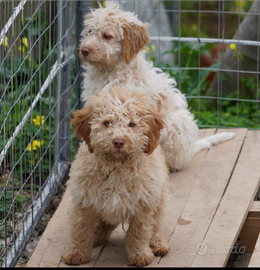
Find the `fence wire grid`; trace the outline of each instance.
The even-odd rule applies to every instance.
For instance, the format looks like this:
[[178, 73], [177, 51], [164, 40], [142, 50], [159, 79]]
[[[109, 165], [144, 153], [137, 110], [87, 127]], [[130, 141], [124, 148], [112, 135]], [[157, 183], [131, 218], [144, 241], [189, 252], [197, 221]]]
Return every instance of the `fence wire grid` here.
[[76, 73], [71, 71], [75, 61], [72, 45], [72, 31], [74, 27], [75, 15], [72, 14], [72, 1], [0, 1], [0, 19], [0, 60], [0, 183], [1, 187], [0, 200], [0, 213], [1, 217], [0, 234], [1, 265], [14, 267], [37, 223], [54, 194], [68, 168], [72, 135], [70, 131], [70, 113], [77, 105], [76, 95], [72, 96], [71, 91], [75, 91]]
[[[82, 29], [83, 15], [91, 9], [98, 6], [96, 1], [34, 1], [30, 0], [14, 1], [0, 0], [0, 186], [0, 265], [7, 267], [16, 265], [38, 222], [57, 189], [62, 182], [77, 149], [75, 133], [70, 123], [71, 113], [82, 106], [80, 102], [80, 87], [82, 78], [80, 74], [80, 63], [77, 50]], [[188, 104], [200, 128], [213, 127], [242, 127], [252, 129], [259, 129], [259, 64], [260, 26], [260, 1], [187, 1], [134, 0], [130, 1], [113, 1], [123, 10], [135, 12], [141, 21], [150, 23], [151, 42], [145, 46], [149, 60], [176, 79], [179, 89], [186, 95]], [[107, 1], [99, 1], [104, 7]]]

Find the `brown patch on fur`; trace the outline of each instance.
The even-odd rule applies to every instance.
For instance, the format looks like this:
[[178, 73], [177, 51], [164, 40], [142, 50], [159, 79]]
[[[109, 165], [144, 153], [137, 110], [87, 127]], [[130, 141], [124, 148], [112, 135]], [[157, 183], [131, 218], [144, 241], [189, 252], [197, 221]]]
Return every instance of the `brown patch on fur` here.
[[93, 110], [91, 105], [89, 105], [85, 107], [84, 108], [73, 113], [73, 117], [72, 124], [75, 125], [76, 129], [76, 133], [79, 138], [85, 141], [88, 146], [90, 152], [92, 153], [93, 151], [90, 144], [90, 134], [91, 130], [90, 123], [89, 123], [92, 117]]
[[152, 153], [157, 146], [158, 145], [158, 141], [160, 137], [160, 131], [163, 127], [164, 125], [163, 116], [160, 114], [156, 112], [154, 112], [151, 114], [155, 117], [149, 121], [148, 124], [150, 128], [147, 134], [146, 135], [149, 139], [148, 144], [145, 150], [145, 153], [150, 154]]
[[124, 29], [123, 36], [124, 34], [123, 43], [123, 55], [125, 59], [127, 64], [129, 64], [131, 60], [144, 46], [146, 44], [150, 41], [148, 29], [148, 25], [144, 24], [140, 26], [133, 23], [128, 23], [123, 26], [123, 31]]

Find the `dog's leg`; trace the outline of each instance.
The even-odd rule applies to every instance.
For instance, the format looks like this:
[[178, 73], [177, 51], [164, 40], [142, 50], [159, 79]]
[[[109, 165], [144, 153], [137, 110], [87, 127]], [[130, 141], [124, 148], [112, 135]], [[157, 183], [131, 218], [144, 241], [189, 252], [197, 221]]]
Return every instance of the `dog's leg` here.
[[95, 237], [94, 246], [100, 245], [106, 242], [110, 236], [112, 232], [118, 225], [118, 224], [113, 225], [105, 223], [106, 222], [100, 221], [95, 228]]
[[146, 210], [134, 217], [129, 226], [126, 236], [126, 250], [130, 266], [131, 265], [135, 265], [139, 267], [145, 266], [150, 264], [154, 259], [154, 255], [149, 245], [152, 234], [152, 210]]
[[80, 208], [75, 206], [72, 210], [70, 218], [70, 236], [71, 238], [65, 249], [64, 254], [63, 252], [62, 257], [65, 263], [71, 265], [79, 265], [88, 262], [90, 259], [90, 254], [93, 248], [94, 240], [95, 239], [94, 234], [94, 226], [97, 219], [95, 214], [92, 208]]
[[161, 131], [160, 144], [162, 148], [163, 152], [165, 156], [167, 168], [171, 171], [182, 170], [186, 168], [190, 163], [195, 152], [195, 147], [194, 145], [196, 140], [198, 129], [196, 124], [190, 115], [187, 110], [177, 110], [173, 112], [169, 111], [167, 113], [167, 120], [165, 126]]
[[155, 211], [154, 218], [153, 233], [152, 237], [150, 241], [150, 246], [155, 256], [162, 256], [166, 254], [167, 254], [170, 249], [170, 245], [168, 241], [163, 235], [161, 231], [162, 223], [164, 212], [165, 201], [167, 197], [168, 196], [162, 196], [161, 200], [158, 206]]

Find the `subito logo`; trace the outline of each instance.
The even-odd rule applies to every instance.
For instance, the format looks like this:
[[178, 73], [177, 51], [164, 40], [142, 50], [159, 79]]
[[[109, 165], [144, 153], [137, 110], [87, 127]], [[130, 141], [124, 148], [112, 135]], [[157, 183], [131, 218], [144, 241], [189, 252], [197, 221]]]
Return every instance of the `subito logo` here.
[[206, 245], [203, 243], [201, 243], [197, 245], [196, 248], [196, 253], [199, 255], [205, 255], [206, 254], [208, 249]]

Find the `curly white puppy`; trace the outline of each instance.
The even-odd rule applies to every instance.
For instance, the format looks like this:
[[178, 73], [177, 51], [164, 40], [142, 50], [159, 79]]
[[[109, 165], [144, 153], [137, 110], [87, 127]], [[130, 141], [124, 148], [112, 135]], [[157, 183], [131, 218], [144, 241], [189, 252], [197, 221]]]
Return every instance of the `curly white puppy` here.
[[87, 101], [90, 96], [98, 92], [105, 87], [105, 89], [110, 89], [115, 86], [122, 85], [129, 90], [146, 92], [153, 100], [157, 101], [156, 105], [158, 110], [167, 116], [164, 127], [161, 131], [160, 144], [166, 157], [166, 162], [168, 167], [171, 171], [184, 169], [190, 162], [195, 153], [212, 145], [232, 138], [235, 134], [230, 132], [228, 133], [221, 133], [212, 137], [197, 141], [197, 136], [198, 128], [193, 116], [188, 109], [185, 96], [177, 89], [175, 80], [171, 78], [159, 69], [152, 67], [152, 64], [145, 59], [145, 54], [143, 50], [144, 45], [149, 42], [148, 24], [140, 22], [133, 13], [120, 10], [108, 4], [107, 8], [100, 8], [86, 15], [80, 48], [80, 53], [85, 71], [83, 85], [82, 100]]
[[154, 110], [153, 106], [147, 102], [147, 96], [141, 92], [128, 92], [120, 87], [109, 92], [100, 93], [96, 96], [92, 97], [89, 105], [79, 111], [75, 112], [73, 122], [76, 127], [76, 133], [84, 141], [80, 146], [74, 162], [71, 167], [69, 184], [74, 204], [70, 218], [70, 232], [71, 238], [62, 257], [66, 264], [80, 264], [88, 262], [93, 245], [101, 243], [108, 239], [112, 231], [121, 223], [130, 223], [126, 235], [126, 249], [129, 262], [132, 265], [142, 266], [150, 264], [154, 259], [154, 255], [159, 256], [166, 254], [170, 248], [168, 241], [163, 237], [160, 229], [165, 206], [168, 196], [168, 172], [163, 155], [160, 148], [157, 144], [163, 124], [162, 115]]

